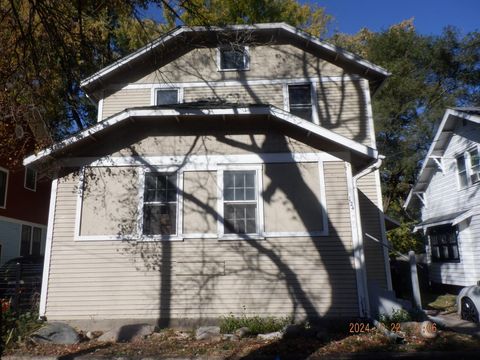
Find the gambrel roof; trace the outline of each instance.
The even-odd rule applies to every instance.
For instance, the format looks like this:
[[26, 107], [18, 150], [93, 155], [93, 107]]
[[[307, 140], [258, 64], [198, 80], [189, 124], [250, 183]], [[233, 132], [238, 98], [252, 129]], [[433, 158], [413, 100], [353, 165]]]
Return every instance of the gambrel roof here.
[[97, 91], [102, 89], [118, 76], [131, 68], [141, 69], [161, 67], [199, 46], [208, 47], [215, 47], [222, 43], [236, 40], [240, 37], [242, 42], [249, 42], [255, 44], [290, 44], [313, 54], [342, 68], [349, 73], [356, 74], [369, 80], [372, 93], [376, 90], [390, 73], [386, 70], [352, 53], [321, 40], [285, 23], [267, 23], [251, 25], [236, 25], [224, 27], [209, 27], [197, 26], [193, 27], [181, 26], [166, 33], [157, 39], [129, 55], [122, 58], [92, 75], [81, 82], [81, 87], [94, 99], [98, 99]]
[[467, 107], [463, 108], [458, 108], [448, 109], [445, 113], [426, 156], [420, 171], [417, 177], [417, 181], [411, 190], [405, 202], [404, 206], [405, 210], [412, 202], [415, 198], [414, 194], [425, 192], [433, 176], [437, 170], [439, 160], [443, 155], [453, 135], [453, 131], [457, 125], [458, 121], [465, 120], [480, 124], [480, 108], [476, 107]]

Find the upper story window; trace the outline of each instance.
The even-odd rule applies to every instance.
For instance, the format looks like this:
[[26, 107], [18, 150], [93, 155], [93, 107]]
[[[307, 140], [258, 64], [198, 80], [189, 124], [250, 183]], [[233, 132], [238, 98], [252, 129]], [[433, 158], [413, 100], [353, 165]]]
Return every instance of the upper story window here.
[[4, 169], [0, 168], [0, 208], [5, 208], [6, 206], [7, 189], [8, 179], [8, 171]]
[[143, 235], [158, 235], [167, 236], [176, 234], [177, 200], [177, 175], [172, 173], [168, 173], [146, 172], [145, 179], [143, 203]]
[[480, 159], [479, 155], [478, 148], [474, 148], [467, 153], [469, 153], [470, 171], [470, 176], [471, 182], [472, 184], [480, 181]]
[[305, 120], [312, 121], [312, 93], [311, 84], [303, 84], [299, 85], [288, 85], [288, 90], [289, 112]]
[[459, 186], [461, 189], [474, 184], [480, 182], [480, 159], [479, 152], [477, 146], [463, 153], [456, 157], [457, 172], [458, 176]]
[[257, 174], [255, 170], [249, 170], [245, 171], [223, 171], [223, 190], [224, 234], [254, 234], [258, 233], [258, 207], [257, 184]]
[[219, 54], [219, 70], [248, 70], [249, 66], [249, 59], [248, 48], [243, 46], [233, 46], [226, 46], [219, 48], [218, 52]]
[[459, 255], [457, 235], [457, 230], [456, 226], [444, 225], [434, 227], [429, 230], [429, 236], [431, 248], [431, 253], [432, 261], [439, 262], [454, 262], [459, 261]]
[[36, 191], [37, 173], [36, 171], [30, 168], [26, 167], [25, 170], [24, 187], [27, 189], [34, 191]]
[[179, 91], [178, 89], [158, 89], [156, 92], [156, 105], [166, 105], [177, 104], [180, 102]]

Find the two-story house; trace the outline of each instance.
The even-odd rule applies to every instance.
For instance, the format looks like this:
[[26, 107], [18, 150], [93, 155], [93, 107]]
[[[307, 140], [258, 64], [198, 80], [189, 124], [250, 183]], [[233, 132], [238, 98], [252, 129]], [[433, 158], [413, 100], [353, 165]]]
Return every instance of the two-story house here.
[[[84, 80], [81, 85], [90, 98], [98, 102], [98, 124], [25, 160], [25, 164], [42, 170], [53, 167], [59, 171], [53, 183], [40, 314], [50, 320], [149, 319], [172, 325], [177, 321], [208, 321], [227, 314], [291, 315], [298, 319], [366, 316], [378, 311], [378, 299], [368, 295], [392, 289], [387, 254], [378, 167], [382, 160], [376, 149], [370, 96], [389, 75], [384, 69], [285, 24], [277, 23], [223, 27], [180, 27]], [[363, 233], [369, 233], [381, 242], [367, 241]]]
[[415, 227], [415, 231], [422, 230], [428, 236], [427, 253], [430, 280], [435, 283], [459, 286], [475, 285], [480, 278], [480, 267], [478, 260], [480, 253], [480, 244], [475, 240], [480, 231], [480, 219], [479, 215], [480, 205], [480, 158], [479, 154], [480, 132], [480, 108], [457, 108], [447, 110], [440, 124], [424, 161], [416, 182], [405, 203], [405, 208], [416, 206], [421, 208], [421, 222]]

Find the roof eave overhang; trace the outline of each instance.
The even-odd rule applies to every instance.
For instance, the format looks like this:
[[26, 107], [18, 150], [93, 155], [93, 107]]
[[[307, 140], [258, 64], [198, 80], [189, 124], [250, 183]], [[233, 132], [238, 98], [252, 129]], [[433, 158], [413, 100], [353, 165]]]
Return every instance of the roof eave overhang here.
[[410, 191], [405, 202], [404, 207], [406, 209], [412, 204], [412, 200], [415, 198], [414, 193], [424, 193], [433, 174], [437, 167], [433, 157], [443, 153], [446, 149], [449, 143], [449, 137], [444, 141], [440, 141], [442, 136], [451, 136], [451, 129], [455, 124], [456, 118], [459, 118], [478, 123], [480, 123], [480, 116], [474, 114], [470, 114], [454, 109], [447, 109], [441, 121], [434, 138], [425, 157], [416, 182]]
[[266, 105], [265, 106], [223, 108], [135, 108], [127, 109], [83, 131], [76, 135], [62, 141], [53, 146], [28, 157], [24, 159], [23, 164], [26, 166], [36, 167], [50, 159], [55, 159], [56, 155], [85, 139], [92, 137], [96, 139], [101, 132], [113, 127], [130, 119], [139, 118], [176, 117], [215, 116], [232, 116], [237, 117], [241, 116], [260, 115], [272, 116], [283, 123], [300, 129], [305, 131], [305, 134], [317, 136], [326, 142], [333, 144], [351, 152], [359, 159], [364, 159], [365, 164], [369, 164], [377, 159], [379, 155], [377, 150], [362, 144], [314, 124], [275, 107]]
[[370, 80], [372, 84], [372, 93], [376, 90], [390, 74], [387, 70], [341, 48], [325, 42], [296, 28], [285, 23], [267, 23], [252, 25], [237, 25], [222, 27], [188, 27], [184, 26], [175, 28], [154, 41], [97, 72], [80, 83], [82, 89], [96, 99], [94, 92], [108, 82], [108, 78], [124, 70], [136, 62], [154, 53], [163, 47], [181, 40], [186, 36], [207, 37], [217, 33], [225, 33], [250, 31], [254, 34], [271, 34], [270, 41], [274, 39], [280, 39], [311, 51], [316, 51], [322, 57], [341, 66], [345, 66], [360, 75]]

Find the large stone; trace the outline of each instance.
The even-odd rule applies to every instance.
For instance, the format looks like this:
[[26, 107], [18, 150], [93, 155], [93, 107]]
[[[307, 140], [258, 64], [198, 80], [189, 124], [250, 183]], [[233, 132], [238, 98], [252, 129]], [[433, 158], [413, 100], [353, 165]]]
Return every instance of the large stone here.
[[50, 323], [38, 330], [31, 335], [32, 341], [38, 343], [65, 344], [75, 344], [79, 342], [80, 338], [76, 330], [70, 326], [66, 324], [62, 323]]
[[282, 339], [283, 335], [283, 333], [279, 331], [278, 332], [274, 332], [263, 334], [258, 334], [257, 338], [261, 339], [262, 340], [277, 340]]
[[250, 335], [251, 332], [249, 328], [247, 327], [242, 327], [238, 329], [233, 333], [237, 336], [237, 337], [241, 339], [242, 338], [246, 337], [246, 336]]
[[219, 339], [221, 338], [220, 333], [220, 327], [214, 326], [203, 326], [205, 327], [201, 327], [197, 328], [195, 336], [196, 340], [206, 340]]
[[121, 342], [132, 341], [142, 339], [152, 334], [155, 330], [155, 326], [148, 324], [132, 324], [130, 325], [125, 325], [113, 328], [103, 333], [103, 335], [98, 338], [98, 341], [109, 342]]

